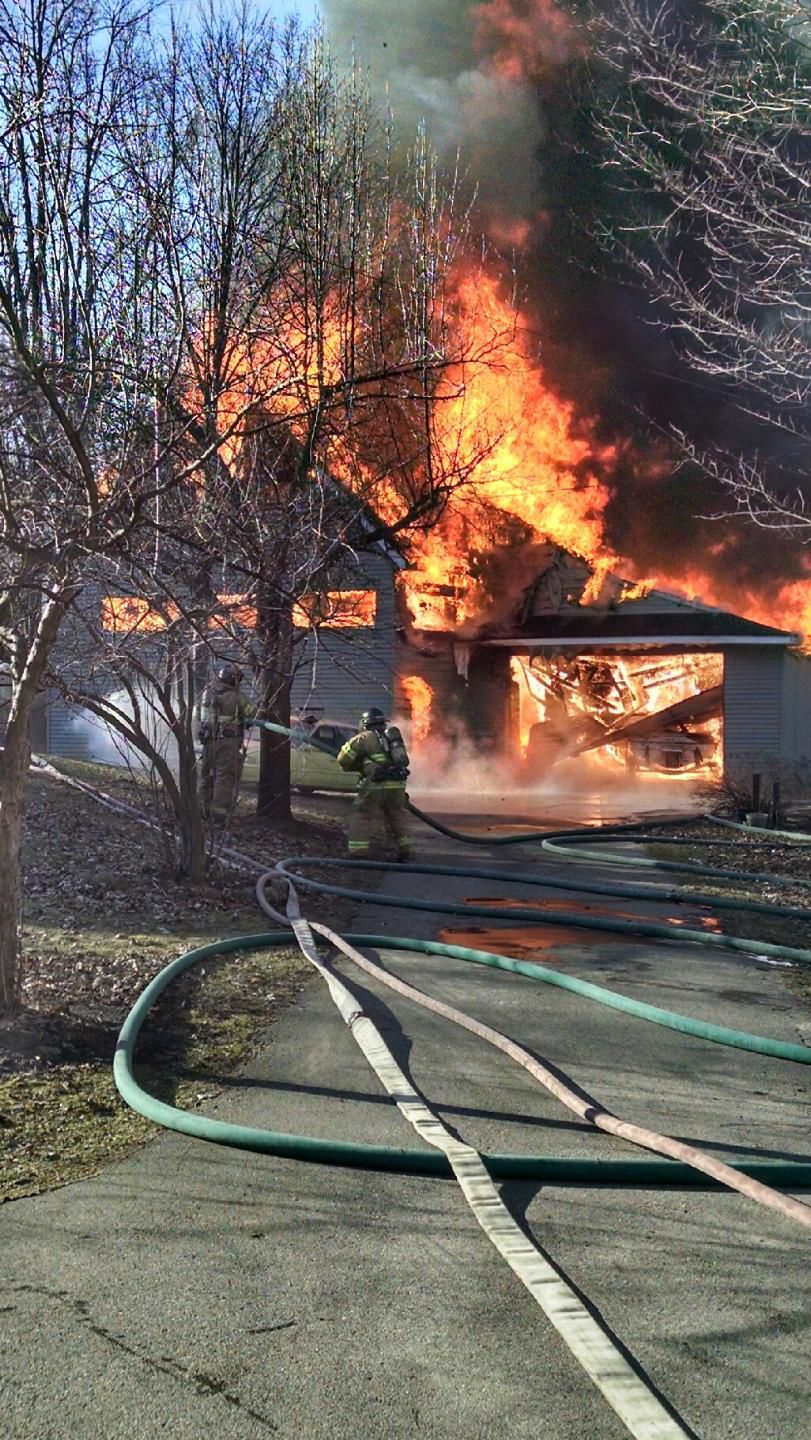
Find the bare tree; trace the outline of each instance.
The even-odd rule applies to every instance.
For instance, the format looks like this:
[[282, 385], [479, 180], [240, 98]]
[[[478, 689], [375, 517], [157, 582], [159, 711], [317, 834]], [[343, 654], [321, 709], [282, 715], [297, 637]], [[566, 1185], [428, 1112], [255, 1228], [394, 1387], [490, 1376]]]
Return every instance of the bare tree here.
[[[452, 225], [455, 195], [445, 201], [423, 136], [396, 181], [385, 134], [355, 82], [338, 76], [317, 32], [305, 37], [242, 12], [235, 16], [208, 15], [194, 35], [173, 32], [165, 47], [142, 53], [127, 160], [128, 184], [144, 215], [162, 289], [157, 310], [178, 317], [173, 333], [180, 355], [174, 385], [161, 390], [159, 408], [180, 437], [175, 450], [194, 483], [176, 486], [125, 559], [95, 577], [73, 606], [76, 620], [51, 672], [59, 689], [118, 733], [160, 779], [177, 838], [177, 868], [199, 879], [205, 865], [205, 840], [195, 786], [192, 714], [206, 670], [219, 652], [252, 668], [264, 713], [287, 725], [304, 611], [316, 626], [324, 617], [317, 598], [339, 585], [358, 548], [429, 519], [468, 470], [456, 455], [450, 464], [434, 432], [437, 379], [449, 361], [444, 289], [459, 236]], [[263, 809], [278, 816], [289, 812], [289, 751], [284, 739], [273, 747], [269, 803], [267, 757]], [[105, 624], [104, 587], [119, 600], [118, 622]], [[154, 742], [156, 726], [172, 737], [173, 767]]]
[[59, 5], [3, 0], [0, 6], [0, 571], [0, 660], [8, 666], [11, 690], [0, 773], [0, 1007], [14, 1008], [20, 997], [20, 853], [32, 707], [67, 608], [75, 594], [88, 555], [126, 552], [132, 536], [174, 478], [153, 464], [153, 397], [158, 375], [177, 367], [163, 336], [148, 324], [152, 277], [134, 262], [141, 220], [121, 186], [121, 146], [133, 81], [133, 49], [143, 22], [126, 0], [106, 6], [87, 0]]
[[[212, 655], [212, 621], [223, 621], [222, 587], [234, 588], [227, 543], [212, 522], [220, 494], [234, 494], [235, 455], [268, 423], [271, 400], [287, 383], [286, 370], [248, 363], [266, 295], [290, 263], [285, 112], [300, 81], [306, 39], [293, 20], [280, 27], [248, 6], [225, 11], [213, 6], [198, 12], [193, 30], [178, 27], [139, 52], [137, 89], [124, 164], [128, 184], [148, 222], [147, 235], [155, 273], [160, 276], [159, 313], [165, 315], [179, 354], [175, 376], [160, 392], [160, 407], [176, 440], [173, 462], [191, 482], [175, 486], [170, 500], [155, 517], [153, 546], [148, 538], [131, 551], [117, 578], [118, 593], [133, 596], [145, 611], [152, 636], [145, 645], [144, 625], [104, 626], [96, 594], [82, 612], [83, 643], [60, 673], [60, 685], [136, 748], [160, 779], [176, 829], [176, 859], [179, 871], [199, 881], [206, 867], [206, 838], [197, 794], [193, 718]], [[156, 724], [173, 737], [174, 768], [154, 745]]]
[[772, 435], [782, 437], [795, 480], [786, 487], [779, 471], [761, 454], [704, 453], [688, 444], [685, 454], [725, 486], [736, 508], [764, 527], [791, 530], [811, 539], [805, 503], [794, 487], [807, 472], [811, 439], [808, 417], [811, 398], [811, 218], [809, 170], [811, 155], [811, 73], [807, 10], [795, 0], [705, 0], [686, 9], [673, 0], [651, 7], [642, 0], [616, 0], [591, 24], [596, 60], [591, 106], [607, 166], [626, 198], [625, 218], [602, 233], [603, 242], [640, 279], [652, 302], [656, 322], [666, 329], [693, 369]]
[[[410, 152], [395, 161], [390, 131], [377, 117], [356, 73], [339, 74], [319, 32], [309, 37], [283, 116], [285, 248], [278, 247], [244, 360], [245, 384], [258, 398], [234, 446], [233, 464], [209, 488], [201, 513], [207, 545], [221, 544], [229, 566], [238, 565], [249, 578], [256, 602], [255, 664], [260, 698], [266, 717], [288, 726], [294, 660], [292, 606], [307, 593], [328, 588], [347, 557], [380, 539], [404, 535], [438, 517], [450, 493], [470, 476], [480, 455], [463, 455], [444, 439], [439, 417], [443, 401], [458, 393], [465, 344], [453, 327], [452, 275], [469, 227], [455, 178], [442, 182], [424, 135], [418, 134]], [[287, 742], [264, 732], [259, 793], [259, 813], [280, 818], [289, 815], [289, 750]]]
[[[9, 40], [0, 59], [0, 240], [7, 279], [0, 278], [0, 399], [4, 434], [0, 459], [0, 656], [11, 676], [11, 700], [2, 763], [0, 961], [6, 1006], [19, 1000], [20, 847], [31, 706], [46, 675], [116, 727], [160, 774], [177, 828], [181, 869], [203, 873], [191, 727], [201, 656], [213, 648], [209, 623], [222, 586], [237, 592], [236, 615], [254, 600], [257, 622], [250, 650], [266, 712], [287, 722], [295, 604], [326, 589], [360, 547], [429, 522], [476, 465], [470, 447], [463, 462], [437, 419], [444, 400], [459, 392], [465, 348], [454, 341], [449, 279], [467, 220], [458, 215], [455, 182], [443, 188], [423, 136], [405, 163], [394, 164], [386, 126], [377, 124], [356, 77], [339, 77], [318, 34], [306, 36], [243, 12], [221, 20], [212, 10], [197, 32], [156, 40], [126, 3], [112, 12], [97, 0], [25, 8], [0, 0]], [[105, 625], [97, 597], [113, 586], [164, 617], [164, 639], [148, 651]], [[266, 757], [261, 802], [266, 812], [285, 813], [290, 800], [285, 744]], [[155, 747], [141, 702], [148, 688], [179, 748], [174, 771]], [[69, 607], [85, 639], [77, 651], [63, 621]], [[110, 696], [113, 677], [129, 696], [123, 705]]]
[[[88, 580], [100, 580], [99, 556], [162, 603], [173, 585], [186, 602], [204, 591], [214, 558], [181, 540], [207, 477], [225, 468], [233, 435], [264, 394], [255, 383], [246, 394], [241, 357], [255, 299], [266, 291], [275, 260], [273, 245], [286, 246], [277, 144], [279, 98], [297, 68], [298, 32], [292, 24], [281, 32], [243, 9], [236, 19], [218, 22], [212, 12], [197, 39], [173, 29], [167, 41], [150, 33], [148, 12], [126, 0], [0, 1], [0, 592], [0, 664], [7, 666], [11, 689], [0, 775], [0, 1002], [13, 1007], [20, 997], [20, 855], [31, 708], [46, 673], [65, 661], [56, 644], [68, 607], [87, 598]], [[174, 625], [169, 672], [160, 680], [177, 729], [190, 730], [190, 705], [178, 699], [185, 648]], [[187, 815], [194, 786], [186, 748], [174, 809]], [[184, 862], [198, 869], [195, 846], [185, 835]]]
[[[253, 130], [245, 125], [236, 173], [246, 176], [253, 147], [263, 156], [262, 178], [218, 197], [221, 232], [211, 231], [205, 166], [218, 118], [216, 106], [197, 103], [170, 112], [177, 144], [165, 148], [160, 104], [179, 99], [173, 76], [194, 74], [192, 43], [174, 33], [167, 48], [150, 36], [148, 13], [127, 0], [0, 1], [0, 640], [0, 660], [11, 680], [0, 774], [0, 1005], [14, 1007], [20, 997], [20, 855], [32, 705], [54, 654], [65, 614], [105, 556], [107, 562], [166, 576], [161, 547], [177, 535], [205, 475], [223, 465], [223, 449], [257, 397], [235, 394], [225, 415], [216, 401], [228, 383], [229, 343], [247, 321], [253, 218], [272, 213], [275, 201], [263, 143], [278, 86], [251, 95]], [[259, 46], [268, 66], [285, 68], [296, 47], [289, 31], [283, 47]]]
[[134, 794], [144, 812], [159, 826], [173, 872], [198, 884], [205, 878], [207, 866], [206, 832], [197, 789], [196, 712], [217, 603], [207, 590], [182, 594], [177, 570], [170, 569], [163, 554], [161, 578], [129, 562], [123, 568], [106, 566], [97, 580], [88, 575], [67, 616], [48, 675], [49, 682], [67, 701], [95, 718], [104, 734], [113, 737], [120, 756], [136, 780], [150, 780], [134, 786]]

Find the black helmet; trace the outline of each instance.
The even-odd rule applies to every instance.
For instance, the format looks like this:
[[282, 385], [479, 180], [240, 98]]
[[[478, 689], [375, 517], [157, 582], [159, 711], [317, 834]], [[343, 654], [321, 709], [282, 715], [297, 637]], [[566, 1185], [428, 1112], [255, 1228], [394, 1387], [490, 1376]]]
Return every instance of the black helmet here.
[[241, 675], [237, 666], [231, 663], [226, 663], [218, 667], [217, 672], [217, 678], [220, 683], [224, 685], [235, 687], [240, 684]]
[[361, 725], [363, 729], [380, 730], [385, 729], [387, 722], [384, 714], [378, 707], [371, 707], [363, 712], [361, 719]]

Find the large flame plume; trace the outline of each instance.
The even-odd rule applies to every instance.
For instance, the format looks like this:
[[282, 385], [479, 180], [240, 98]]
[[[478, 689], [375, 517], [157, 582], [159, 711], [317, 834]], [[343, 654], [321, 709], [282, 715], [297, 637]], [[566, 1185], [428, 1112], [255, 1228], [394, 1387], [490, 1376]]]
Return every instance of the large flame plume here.
[[481, 357], [448, 378], [455, 397], [441, 402], [438, 429], [443, 454], [465, 452], [472, 460], [470, 481], [451, 497], [441, 523], [412, 541], [412, 568], [403, 579], [414, 624], [423, 629], [452, 629], [464, 635], [498, 615], [498, 606], [516, 600], [538, 570], [536, 547], [548, 541], [586, 560], [594, 572], [582, 602], [597, 601], [605, 574], [612, 570], [637, 583], [626, 598], [656, 587], [807, 636], [811, 631], [811, 581], [775, 581], [767, 593], [723, 576], [723, 555], [708, 555], [706, 566], [697, 555], [677, 571], [641, 572], [633, 555], [617, 553], [606, 538], [606, 512], [622, 459], [614, 447], [596, 441], [593, 428], [547, 383], [531, 326], [494, 277], [472, 270], [456, 285], [457, 319], [467, 351]]
[[[606, 569], [802, 635], [811, 633], [811, 568], [784, 537], [760, 535], [740, 524], [697, 520], [699, 493], [683, 524], [662, 525], [661, 506], [669, 486], [653, 480], [663, 457], [612, 455], [596, 441], [583, 416], [602, 417], [589, 396], [601, 390], [591, 374], [562, 391], [547, 355], [537, 364], [533, 327], [558, 301], [547, 265], [537, 267], [544, 281], [534, 284], [534, 259], [542, 254], [550, 214], [570, 202], [559, 176], [546, 174], [547, 98], [565, 64], [582, 50], [584, 31], [548, 0], [416, 0], [321, 0], [330, 38], [343, 53], [355, 49], [369, 66], [372, 86], [382, 101], [390, 101], [404, 134], [424, 119], [432, 142], [451, 164], [459, 151], [477, 187], [480, 224], [496, 247], [523, 256], [530, 300], [516, 325], [510, 355], [506, 346], [494, 370], [467, 368], [464, 409], [449, 407], [446, 431], [474, 449], [483, 427], [501, 438], [475, 471], [469, 494], [452, 499], [437, 538], [415, 541], [413, 556], [418, 570], [408, 583], [410, 611], [419, 625], [472, 632], [504, 591], [503, 574], [487, 576], [483, 556], [509, 551], [515, 594], [522, 578], [519, 540], [553, 541], [587, 559], [597, 570], [588, 600], [596, 598]], [[460, 284], [459, 323], [475, 332], [488, 324], [503, 335], [514, 324], [508, 301], [494, 278], [479, 289]], [[616, 500], [627, 496], [639, 523], [619, 524]], [[767, 550], [773, 558], [773, 572], [765, 580], [762, 559]]]
[[[470, 467], [470, 480], [451, 496], [439, 525], [415, 538], [412, 547], [413, 568], [403, 577], [414, 621], [423, 628], [452, 628], [464, 634], [491, 617], [497, 601], [486, 575], [488, 557], [503, 548], [513, 571], [496, 577], [501, 596], [517, 600], [521, 579], [528, 585], [533, 573], [520, 574], [520, 554], [538, 571], [534, 547], [549, 540], [588, 560], [596, 576], [589, 593], [597, 594], [604, 573], [619, 562], [605, 540], [603, 517], [610, 491], [601, 477], [614, 462], [613, 449], [596, 444], [585, 426], [575, 424], [573, 405], [558, 397], [547, 384], [536, 354], [537, 346], [529, 326], [494, 277], [472, 272], [459, 278], [456, 288], [456, 314], [465, 352], [480, 357], [447, 376], [447, 397], [439, 402], [437, 427], [440, 455], [462, 455]], [[450, 606], [430, 604], [438, 589], [452, 592]]]

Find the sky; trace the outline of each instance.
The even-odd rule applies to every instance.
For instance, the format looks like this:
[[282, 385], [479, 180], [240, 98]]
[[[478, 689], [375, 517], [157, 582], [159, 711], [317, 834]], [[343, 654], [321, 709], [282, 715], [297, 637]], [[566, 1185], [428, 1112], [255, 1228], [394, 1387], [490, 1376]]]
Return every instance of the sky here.
[[[290, 12], [297, 12], [307, 24], [320, 14], [318, 0], [265, 0], [264, 5], [261, 0], [255, 0], [257, 10], [261, 8], [281, 19]], [[198, 8], [200, 0], [168, 0], [167, 8], [171, 7], [179, 15], [186, 15]]]
[[291, 0], [291, 4], [274, 5], [270, 6], [271, 9], [278, 9], [284, 12], [288, 10], [296, 10], [301, 16], [308, 23], [320, 14], [320, 10], [317, 0]]

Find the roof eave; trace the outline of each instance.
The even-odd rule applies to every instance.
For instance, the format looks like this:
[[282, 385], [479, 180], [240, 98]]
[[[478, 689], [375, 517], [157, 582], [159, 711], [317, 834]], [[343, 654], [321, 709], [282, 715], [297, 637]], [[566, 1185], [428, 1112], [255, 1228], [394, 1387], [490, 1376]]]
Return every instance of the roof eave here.
[[534, 637], [520, 636], [491, 638], [474, 642], [485, 646], [535, 649], [544, 648], [584, 650], [594, 648], [608, 649], [625, 648], [630, 646], [661, 649], [665, 650], [680, 647], [714, 650], [735, 645], [760, 646], [767, 645], [791, 648], [802, 644], [803, 636], [786, 632], [774, 635], [702, 636], [691, 635], [679, 636], [624, 636], [620, 637], [585, 635], [578, 637]]

